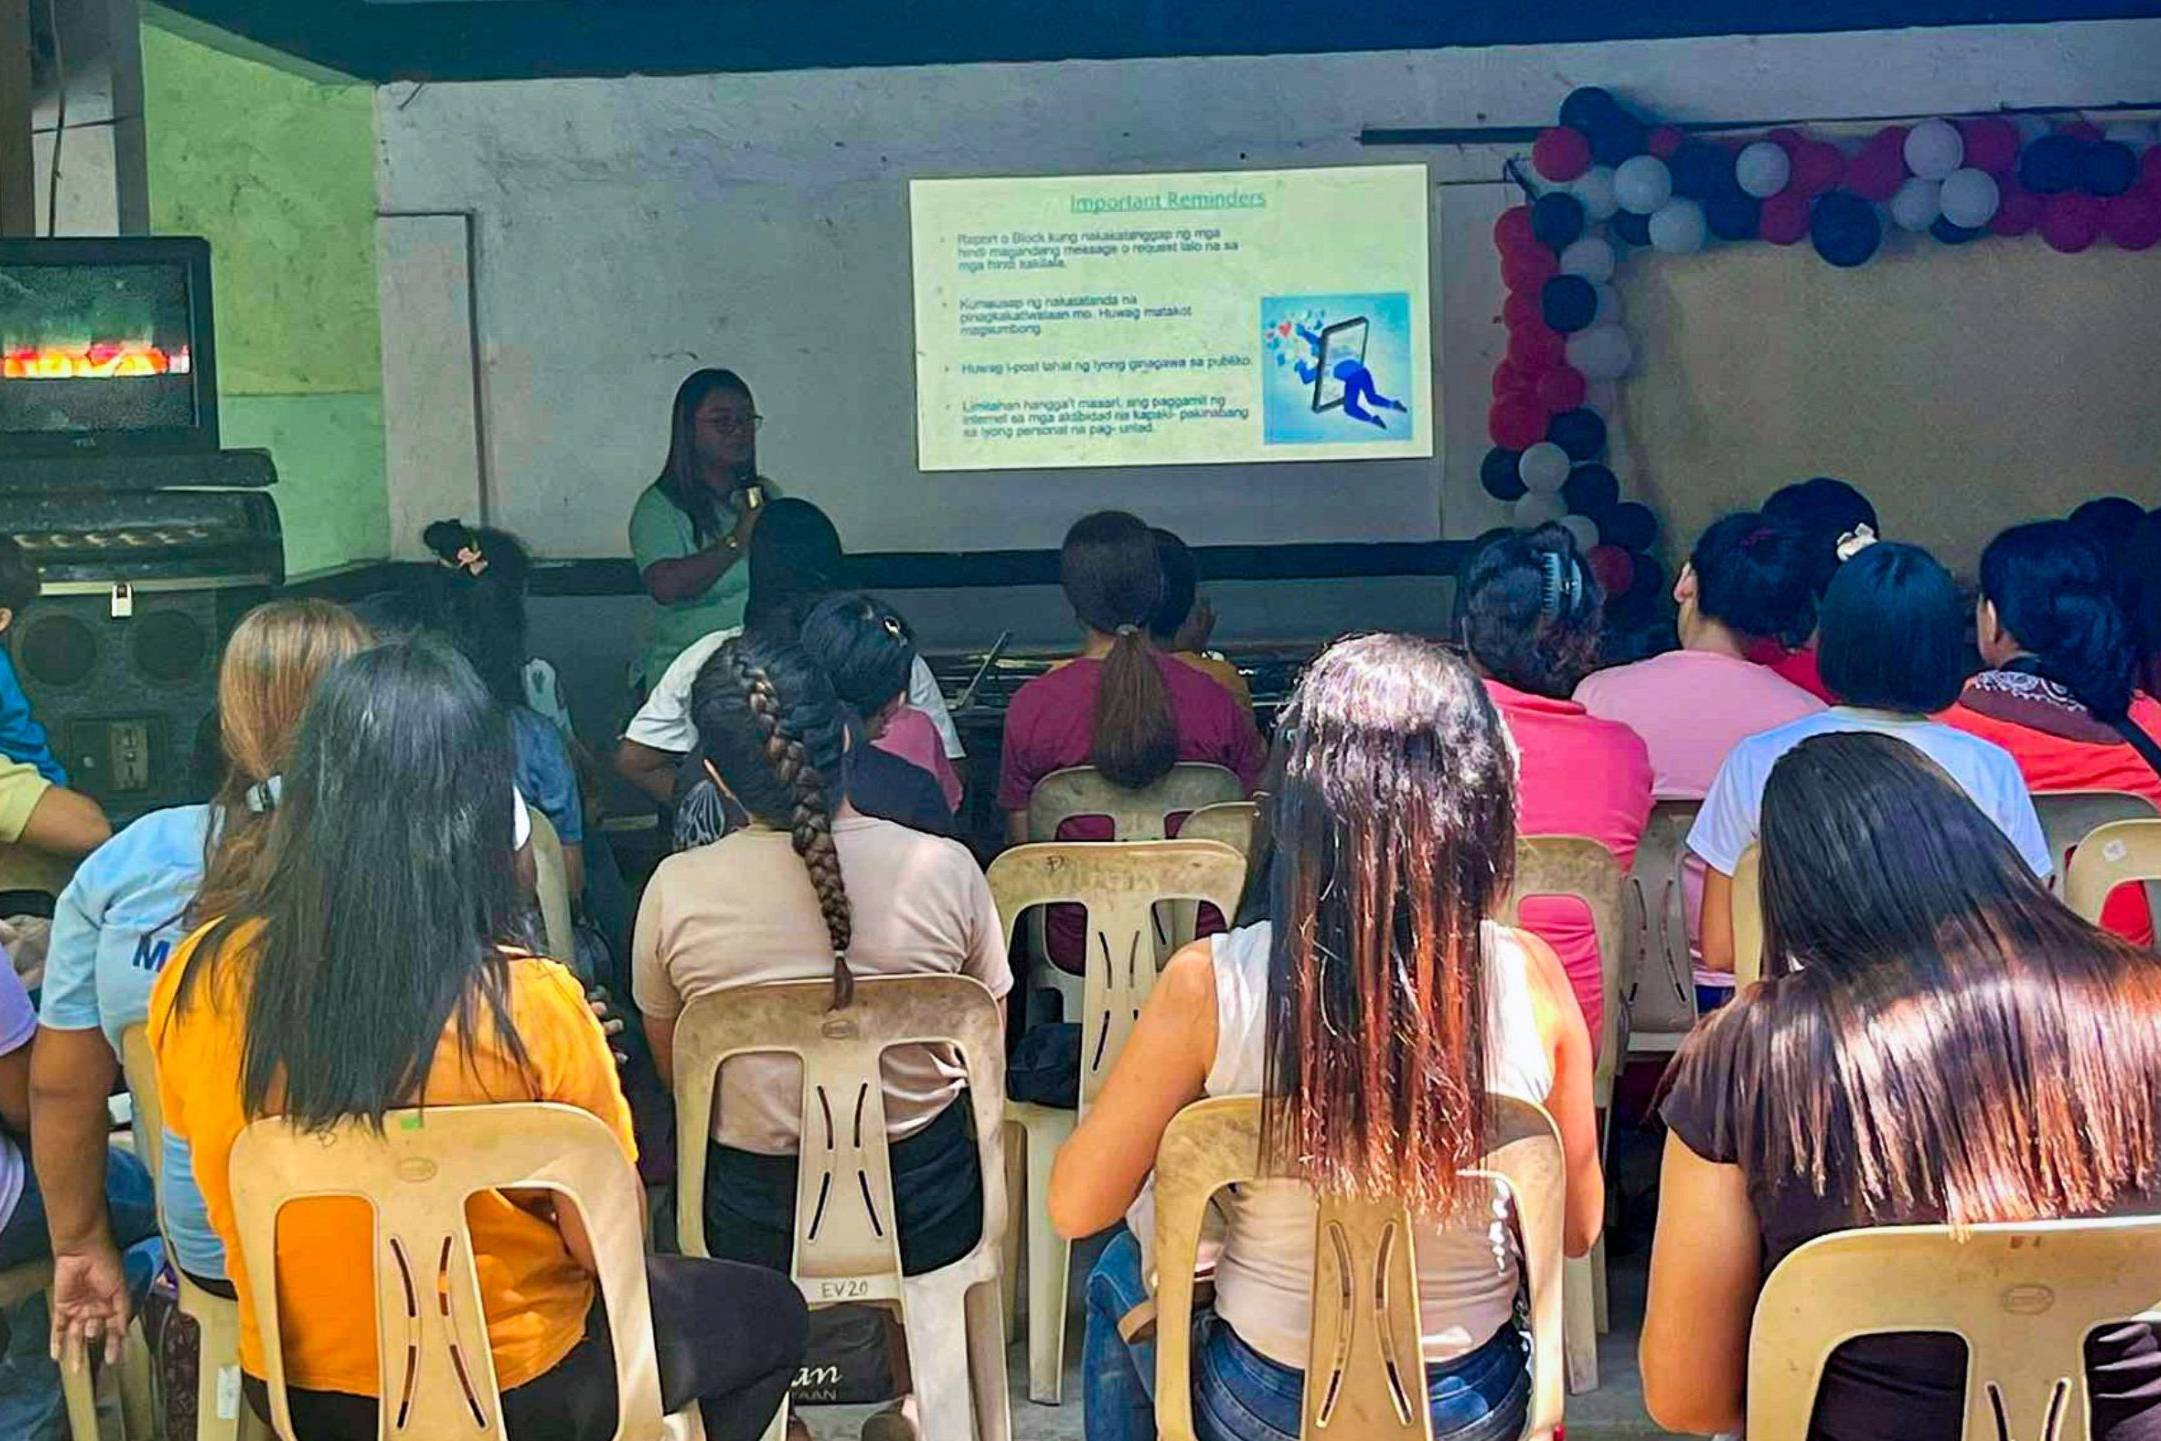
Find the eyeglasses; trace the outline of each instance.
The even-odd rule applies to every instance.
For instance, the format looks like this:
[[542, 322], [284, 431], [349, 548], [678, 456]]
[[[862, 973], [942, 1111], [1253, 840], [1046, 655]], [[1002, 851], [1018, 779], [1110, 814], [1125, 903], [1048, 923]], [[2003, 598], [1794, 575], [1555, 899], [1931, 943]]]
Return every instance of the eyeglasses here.
[[754, 433], [762, 427], [764, 417], [754, 414], [746, 418], [719, 418], [710, 422], [713, 429], [723, 434], [733, 434]]

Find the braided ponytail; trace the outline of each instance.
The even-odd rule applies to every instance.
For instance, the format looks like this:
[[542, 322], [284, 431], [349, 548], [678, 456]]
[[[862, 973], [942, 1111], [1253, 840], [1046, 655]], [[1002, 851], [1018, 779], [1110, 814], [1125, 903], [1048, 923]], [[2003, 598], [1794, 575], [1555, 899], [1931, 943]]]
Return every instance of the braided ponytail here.
[[767, 825], [785, 826], [813, 884], [833, 953], [833, 1008], [846, 1008], [853, 1000], [853, 978], [845, 959], [852, 940], [852, 913], [833, 830], [833, 817], [844, 788], [843, 712], [829, 681], [795, 645], [745, 637], [723, 645], [701, 671], [693, 689], [693, 711], [706, 757], [749, 812]]

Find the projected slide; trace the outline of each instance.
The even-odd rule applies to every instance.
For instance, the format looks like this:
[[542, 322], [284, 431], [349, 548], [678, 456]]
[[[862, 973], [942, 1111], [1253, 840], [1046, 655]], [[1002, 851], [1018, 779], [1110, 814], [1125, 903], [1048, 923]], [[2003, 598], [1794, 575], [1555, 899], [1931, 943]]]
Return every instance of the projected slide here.
[[914, 181], [911, 186], [919, 461], [925, 471], [1432, 456], [1426, 169], [1417, 165], [1210, 174]]

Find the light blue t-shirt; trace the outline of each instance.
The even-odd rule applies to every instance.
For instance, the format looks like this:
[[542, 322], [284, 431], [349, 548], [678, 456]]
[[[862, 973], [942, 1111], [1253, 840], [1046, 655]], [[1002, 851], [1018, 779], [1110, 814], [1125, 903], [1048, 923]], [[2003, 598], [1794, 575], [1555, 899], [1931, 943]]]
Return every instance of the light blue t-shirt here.
[[[201, 884], [206, 837], [212, 814], [209, 806], [193, 805], [158, 811], [139, 818], [85, 859], [56, 902], [42, 991], [40, 1020], [52, 1030], [103, 1030], [118, 1057], [125, 1029], [146, 1022], [150, 995], [160, 970], [190, 930], [183, 919]], [[222, 1280], [226, 1274], [224, 1254], [194, 1181], [187, 1143], [168, 1130], [165, 1135], [159, 1203], [178, 1264], [193, 1275]]]
[[1855, 707], [1836, 706], [1746, 738], [1733, 748], [1714, 780], [1687, 840], [1688, 848], [1721, 873], [1732, 876], [1744, 851], [1758, 840], [1765, 787], [1775, 763], [1804, 740], [1822, 734], [1858, 732], [1885, 734], [1905, 741], [1938, 763], [2012, 842], [2035, 873], [2046, 880], [2053, 868], [2050, 852], [2024, 779], [2011, 755], [1995, 743], [1929, 719]]

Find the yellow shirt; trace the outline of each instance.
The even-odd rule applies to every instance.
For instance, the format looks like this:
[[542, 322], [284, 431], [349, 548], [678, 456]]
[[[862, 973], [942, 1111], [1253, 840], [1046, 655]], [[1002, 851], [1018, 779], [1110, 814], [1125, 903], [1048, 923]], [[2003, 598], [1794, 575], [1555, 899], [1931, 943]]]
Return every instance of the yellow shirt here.
[[[237, 1235], [229, 1172], [232, 1145], [250, 1119], [241, 1108], [245, 1020], [253, 928], [236, 934], [215, 985], [198, 984], [184, 1013], [174, 1011], [179, 986], [205, 930], [189, 936], [164, 968], [153, 991], [148, 1020], [166, 1126], [191, 1144], [195, 1175], [241, 1300], [241, 1361], [252, 1376], [265, 1374], [255, 1296]], [[532, 1064], [522, 1075], [492, 1029], [483, 1022], [471, 1059], [461, 1055], [452, 1023], [435, 1053], [424, 1094], [428, 1105], [537, 1100], [574, 1104], [612, 1125], [628, 1158], [636, 1155], [631, 1122], [605, 1037], [571, 974], [554, 961], [519, 956], [510, 961], [509, 1014]], [[285, 1207], [279, 1221], [279, 1313], [288, 1385], [371, 1396], [378, 1392], [371, 1210], [358, 1198], [319, 1198]], [[578, 1343], [597, 1288], [594, 1279], [568, 1252], [545, 1197], [474, 1196], [466, 1211], [499, 1384], [508, 1390], [553, 1368]]]

